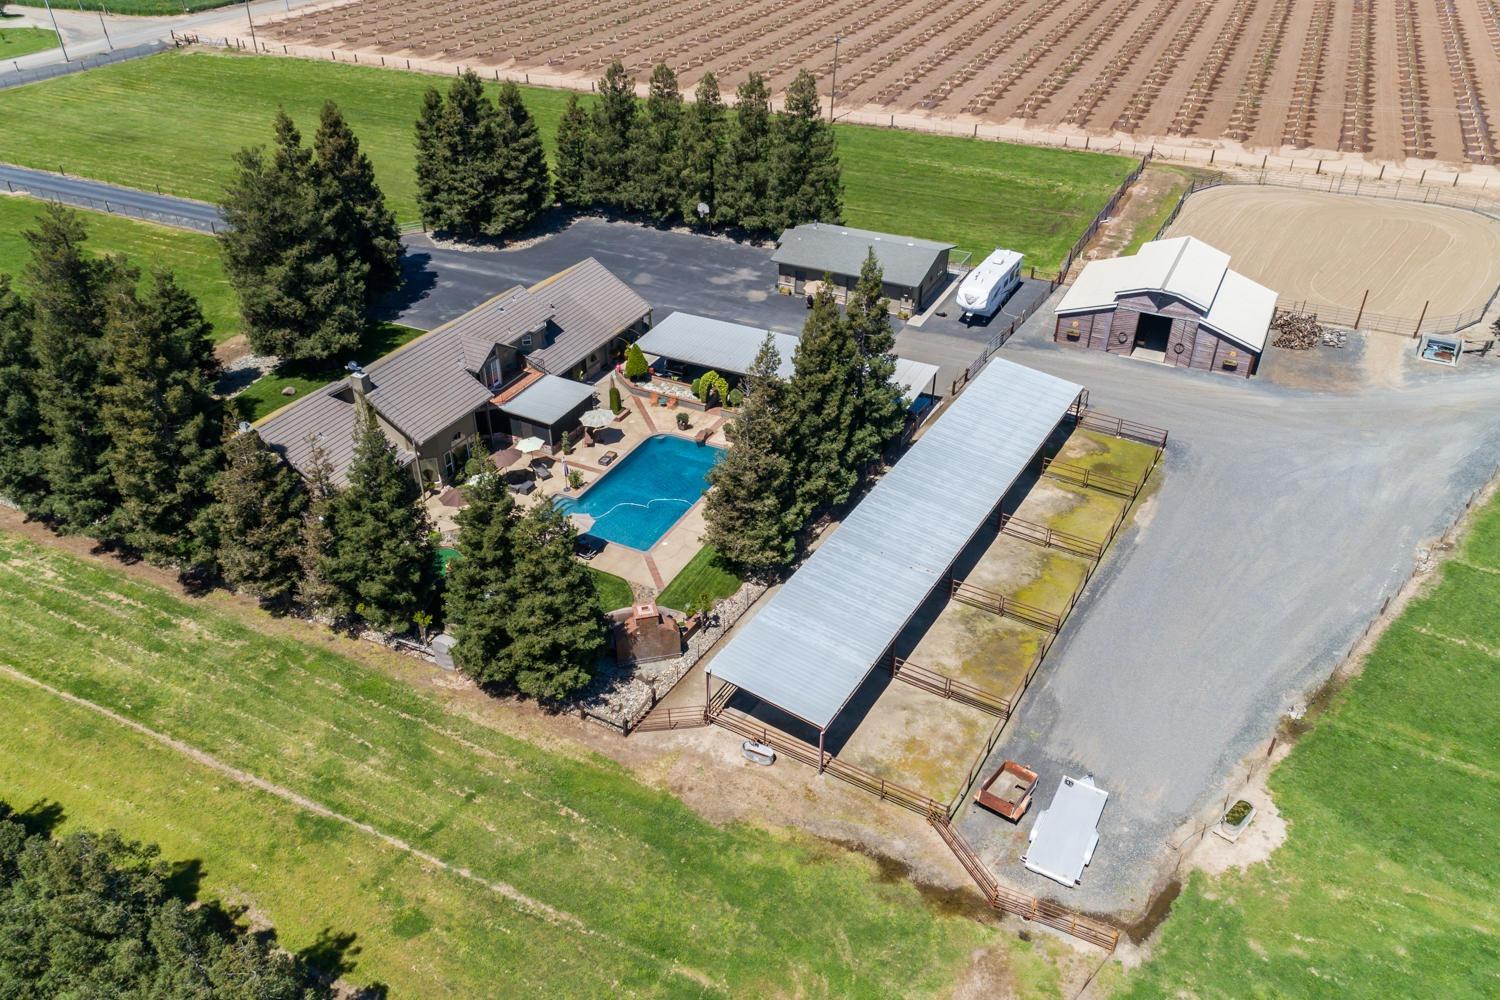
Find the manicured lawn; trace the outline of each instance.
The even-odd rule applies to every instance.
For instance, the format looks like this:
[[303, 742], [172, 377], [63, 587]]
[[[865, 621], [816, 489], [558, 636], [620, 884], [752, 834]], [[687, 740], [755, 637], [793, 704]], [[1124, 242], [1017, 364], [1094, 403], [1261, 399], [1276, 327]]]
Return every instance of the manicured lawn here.
[[56, 47], [58, 43], [56, 33], [48, 29], [25, 27], [8, 27], [5, 19], [0, 21], [0, 61], [15, 59], [37, 52]]
[[1271, 786], [1278, 809], [1290, 825], [1289, 839], [1266, 863], [1215, 879], [1195, 876], [1174, 905], [1153, 959], [1128, 980], [1125, 997], [1372, 997], [1441, 998], [1495, 996], [1500, 982], [1500, 752], [1495, 713], [1500, 693], [1500, 503], [1484, 511], [1457, 559], [1443, 568], [1436, 586], [1413, 602], [1382, 638], [1364, 668], [1272, 775]]
[[[324, 386], [346, 375], [345, 365], [348, 359], [334, 359], [329, 361], [288, 363], [263, 377], [234, 397], [234, 403], [241, 419], [254, 422]], [[378, 323], [373, 325], [353, 360], [367, 365], [420, 335], [425, 331], [392, 323]], [[289, 397], [281, 395], [285, 387], [295, 388], [295, 394]]]
[[[146, 277], [154, 267], [172, 271], [180, 284], [197, 298], [207, 318], [213, 324], [215, 343], [227, 339], [240, 331], [239, 302], [225, 274], [216, 241], [210, 236], [96, 212], [77, 210], [89, 233], [88, 247], [97, 254], [114, 253], [124, 254]], [[18, 196], [0, 196], [0, 273], [8, 273], [18, 280], [30, 257], [30, 247], [23, 235], [45, 206], [40, 201]]]
[[633, 591], [629, 583], [621, 577], [593, 567], [589, 567], [597, 595], [601, 611], [607, 613], [632, 604], [634, 599]]
[[689, 603], [698, 603], [705, 598], [709, 602], [730, 596], [738, 590], [743, 581], [719, 562], [718, 552], [705, 545], [668, 584], [658, 596], [658, 601], [665, 606], [681, 611]]
[[[356, 934], [359, 981], [387, 981], [394, 996], [754, 996], [786, 993], [827, 997], [923, 996], [941, 993], [995, 936], [992, 928], [931, 908], [908, 882], [879, 877], [874, 863], [821, 841], [734, 824], [712, 825], [664, 791], [645, 786], [614, 763], [551, 737], [544, 747], [450, 709], [399, 676], [428, 667], [393, 660], [389, 672], [345, 658], [220, 597], [189, 602], [89, 561], [0, 534], [0, 664], [90, 701], [426, 851], [498, 888], [488, 891], [390, 850], [380, 839], [252, 792], [119, 724], [1, 679], [0, 772], [8, 799], [22, 808], [38, 798], [57, 799], [72, 822], [163, 842], [169, 855], [202, 861], [204, 896], [227, 895], [275, 925], [295, 947], [322, 930]], [[514, 903], [515, 893], [564, 913], [542, 927]]]
[[[0, 107], [8, 127], [0, 135], [0, 161], [81, 175], [213, 201], [218, 199], [231, 169], [230, 154], [240, 146], [269, 142], [275, 108], [283, 104], [309, 138], [324, 99], [338, 102], [374, 162], [385, 193], [402, 221], [416, 220], [412, 129], [426, 88], [447, 85], [442, 78], [378, 68], [269, 57], [173, 52], [3, 92]], [[1128, 158], [1028, 147], [843, 124], [838, 127], [846, 189], [847, 223], [954, 242], [978, 258], [998, 244], [1021, 250], [1039, 267], [1053, 268], [1132, 166]], [[522, 88], [549, 147], [568, 95], [566, 91]]]

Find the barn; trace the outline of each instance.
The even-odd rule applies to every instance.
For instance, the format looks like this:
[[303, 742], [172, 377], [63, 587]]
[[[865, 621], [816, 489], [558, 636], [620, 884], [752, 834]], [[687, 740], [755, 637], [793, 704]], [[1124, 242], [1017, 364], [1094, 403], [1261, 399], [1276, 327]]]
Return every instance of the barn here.
[[1168, 364], [1250, 378], [1257, 370], [1276, 308], [1277, 293], [1228, 268], [1230, 256], [1195, 238], [1183, 237], [1147, 243], [1133, 256], [1089, 262], [1057, 307], [1054, 339], [1058, 342]]

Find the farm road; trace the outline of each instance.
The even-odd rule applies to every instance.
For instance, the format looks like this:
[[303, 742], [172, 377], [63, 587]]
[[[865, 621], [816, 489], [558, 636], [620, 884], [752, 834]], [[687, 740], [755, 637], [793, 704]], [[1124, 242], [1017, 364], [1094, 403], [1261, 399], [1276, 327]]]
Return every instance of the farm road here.
[[[1478, 359], [1460, 373], [1407, 365], [1404, 385], [1337, 394], [1286, 389], [1263, 376], [1251, 381], [1174, 369], [1051, 344], [1052, 310], [1044, 307], [1002, 351], [1010, 359], [1084, 384], [1099, 410], [1170, 429], [1162, 486], [1095, 578], [986, 766], [1019, 759], [1043, 775], [1035, 806], [1019, 829], [971, 805], [958, 824], [1005, 883], [1088, 912], [1136, 915], [1177, 861], [1169, 846], [1187, 836], [1183, 823], [1213, 818], [1241, 759], [1264, 744], [1288, 709], [1324, 680], [1388, 597], [1409, 577], [1418, 548], [1444, 531], [1500, 462], [1500, 368]], [[1024, 869], [1018, 860], [1031, 824], [1050, 799], [1062, 775], [1091, 773], [1111, 795], [1100, 824], [1101, 842], [1080, 887], [1069, 891]], [[1295, 363], [1272, 353], [1266, 365]]]

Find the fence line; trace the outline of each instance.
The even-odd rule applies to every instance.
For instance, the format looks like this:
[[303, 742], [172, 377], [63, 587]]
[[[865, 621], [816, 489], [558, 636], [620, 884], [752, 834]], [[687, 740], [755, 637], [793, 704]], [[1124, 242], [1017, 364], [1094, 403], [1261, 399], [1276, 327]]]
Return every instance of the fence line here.
[[1032, 522], [1002, 512], [997, 519], [997, 530], [1001, 533], [1011, 535], [1045, 548], [1055, 548], [1094, 560], [1101, 558], [1103, 553], [1102, 545], [1084, 537], [1053, 529], [1045, 525]]
[[85, 56], [60, 63], [55, 63], [23, 69], [13, 60], [11, 70], [0, 77], [0, 90], [80, 72], [101, 66], [144, 57], [164, 50], [171, 46], [167, 41], [155, 40], [150, 42], [89, 56]]
[[912, 663], [899, 656], [892, 656], [891, 675], [911, 685], [938, 695], [946, 699], [963, 703], [1003, 719], [1009, 715], [1011, 706], [1009, 699]]
[[218, 234], [217, 223], [197, 217], [179, 213], [146, 209], [106, 198], [99, 198], [22, 181], [6, 180], [8, 192], [27, 194], [43, 200], [134, 218], [165, 225], [208, 233]]
[[637, 723], [632, 732], [642, 732], [663, 731], [706, 726], [708, 722], [706, 705], [687, 707], [671, 708], [651, 713]]

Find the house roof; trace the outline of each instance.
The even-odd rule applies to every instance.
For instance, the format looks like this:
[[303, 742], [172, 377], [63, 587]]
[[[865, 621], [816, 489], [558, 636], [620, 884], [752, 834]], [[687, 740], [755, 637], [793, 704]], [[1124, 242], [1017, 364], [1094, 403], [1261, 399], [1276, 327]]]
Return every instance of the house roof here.
[[[258, 424], [256, 430], [269, 447], [297, 470], [310, 468], [314, 447], [320, 446], [331, 467], [335, 485], [346, 486], [348, 469], [352, 461], [358, 416], [352, 393], [344, 382], [337, 382], [317, 391], [296, 404], [278, 411]], [[397, 447], [397, 462], [404, 465], [416, 457], [411, 451]]]
[[414, 340], [371, 364], [365, 370], [374, 386], [367, 394], [368, 400], [385, 419], [419, 446], [489, 400], [491, 392], [471, 371], [483, 364], [483, 356], [473, 363], [467, 361], [462, 338], [457, 330], [440, 328]]
[[1251, 350], [1262, 351], [1278, 298], [1275, 292], [1228, 268], [1229, 256], [1191, 236], [1146, 243], [1136, 255], [1089, 262], [1056, 308], [1059, 315], [1112, 307], [1119, 297], [1145, 292], [1170, 295], [1196, 310], [1208, 327]]
[[918, 287], [939, 257], [954, 248], [953, 244], [822, 223], [811, 223], [784, 230], [778, 241], [778, 247], [772, 258], [779, 265], [838, 275], [858, 276], [870, 249], [874, 250], [886, 283], [904, 287]]
[[997, 357], [983, 370], [753, 618], [726, 644], [710, 663], [708, 672], [823, 730], [836, 717], [936, 585], [943, 583], [956, 557], [1029, 464], [1082, 391], [1080, 386]]
[[533, 300], [533, 310], [544, 304], [550, 309], [555, 336], [548, 344], [528, 355], [530, 362], [552, 374], [567, 374], [590, 354], [607, 344], [612, 338], [648, 315], [652, 309], [647, 302], [594, 258], [589, 258], [530, 287], [526, 292]]
[[[763, 329], [680, 312], [669, 314], [636, 342], [645, 353], [733, 374], [743, 375], [749, 372], [768, 331]], [[793, 368], [793, 357], [799, 338], [794, 335], [770, 331], [780, 356], [779, 375], [790, 378]]]
[[513, 416], [538, 424], [551, 425], [561, 420], [577, 408], [593, 398], [594, 390], [592, 386], [551, 375], [544, 375], [529, 385], [515, 397], [500, 405], [502, 411]]

